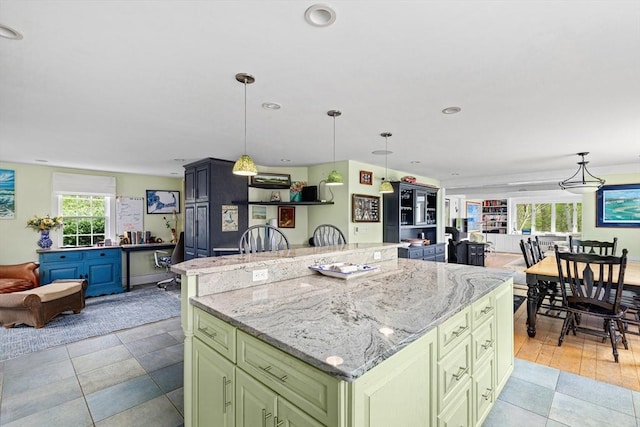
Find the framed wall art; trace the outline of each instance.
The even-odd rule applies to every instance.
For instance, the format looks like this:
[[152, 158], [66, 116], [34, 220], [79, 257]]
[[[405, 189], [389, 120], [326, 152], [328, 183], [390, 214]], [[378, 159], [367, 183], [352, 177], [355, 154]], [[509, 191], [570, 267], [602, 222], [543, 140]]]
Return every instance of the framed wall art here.
[[466, 201], [467, 227], [467, 232], [478, 231], [481, 229], [481, 203], [477, 202]]
[[0, 169], [0, 219], [15, 219], [15, 171], [7, 169]]
[[147, 214], [165, 214], [180, 213], [180, 191], [152, 190], [146, 190], [147, 208]]
[[278, 206], [278, 228], [295, 228], [295, 207], [289, 206]]
[[600, 188], [596, 193], [596, 227], [640, 227], [640, 184], [627, 184], [625, 185], [606, 185]]
[[372, 185], [373, 183], [373, 172], [369, 171], [361, 170], [360, 173], [360, 184], [368, 185]]
[[375, 196], [359, 194], [352, 194], [352, 222], [380, 222], [380, 196]]
[[291, 179], [289, 174], [268, 173], [260, 172], [256, 175], [250, 177], [249, 186], [258, 188], [279, 189], [288, 189], [291, 185]]

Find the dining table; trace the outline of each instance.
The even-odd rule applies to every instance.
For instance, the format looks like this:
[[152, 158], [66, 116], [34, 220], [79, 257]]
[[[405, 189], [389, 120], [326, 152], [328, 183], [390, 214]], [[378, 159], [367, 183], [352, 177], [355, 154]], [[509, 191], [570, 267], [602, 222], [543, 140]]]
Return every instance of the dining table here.
[[[527, 294], [527, 332], [529, 337], [535, 337], [536, 333], [536, 321], [539, 299], [545, 297], [545, 289], [546, 283], [559, 281], [557, 262], [554, 255], [547, 255], [546, 257], [530, 267], [524, 270], [526, 274], [526, 283], [528, 287]], [[627, 261], [624, 278], [624, 289], [628, 289], [632, 292], [640, 296], [640, 261]], [[632, 307], [635, 309], [640, 309], [640, 307]], [[632, 296], [631, 300], [636, 300]], [[640, 322], [636, 321], [637, 324], [640, 325]]]

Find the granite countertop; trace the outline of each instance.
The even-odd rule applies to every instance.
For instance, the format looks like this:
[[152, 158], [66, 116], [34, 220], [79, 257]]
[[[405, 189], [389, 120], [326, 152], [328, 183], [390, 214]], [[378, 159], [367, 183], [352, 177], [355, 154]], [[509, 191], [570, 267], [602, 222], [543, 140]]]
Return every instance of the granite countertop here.
[[[210, 295], [191, 298], [192, 304], [306, 362], [335, 377], [351, 381], [363, 374], [512, 277], [513, 272], [509, 271], [463, 265], [398, 259], [398, 269], [370, 273], [362, 277], [345, 280], [318, 275], [314, 275]], [[336, 356], [344, 361], [336, 366], [326, 361], [335, 360]]]

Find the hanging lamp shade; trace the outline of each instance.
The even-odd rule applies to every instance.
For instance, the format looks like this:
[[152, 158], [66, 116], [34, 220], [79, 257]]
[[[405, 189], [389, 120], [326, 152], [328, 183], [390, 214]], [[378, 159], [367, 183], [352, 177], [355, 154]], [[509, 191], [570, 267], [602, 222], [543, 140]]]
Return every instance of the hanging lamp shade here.
[[575, 194], [581, 194], [592, 193], [596, 191], [605, 184], [605, 180], [594, 176], [588, 171], [586, 165], [590, 162], [584, 161], [584, 156], [588, 154], [588, 152], [576, 153], [583, 159], [577, 163], [579, 166], [577, 171], [569, 178], [559, 183], [560, 188]]
[[337, 171], [336, 166], [336, 158], [335, 154], [336, 148], [336, 140], [335, 121], [336, 117], [339, 117], [342, 113], [337, 110], [331, 110], [326, 113], [333, 118], [333, 160], [334, 166], [332, 170], [327, 177], [325, 185], [330, 186], [338, 186], [344, 184], [344, 179], [341, 174]]
[[385, 177], [382, 178], [382, 182], [379, 188], [379, 193], [383, 194], [388, 193], [393, 193], [394, 191], [393, 187], [391, 183], [387, 178], [388, 172], [387, 164], [388, 154], [388, 137], [393, 135], [389, 132], [385, 132], [380, 134], [381, 136], [385, 138]]
[[255, 78], [251, 75], [246, 73], [238, 73], [235, 77], [237, 81], [243, 83], [244, 87], [244, 154], [239, 157], [237, 161], [236, 161], [232, 170], [233, 174], [243, 176], [255, 176], [258, 172], [254, 161], [247, 153], [247, 84], [251, 84], [255, 82]]

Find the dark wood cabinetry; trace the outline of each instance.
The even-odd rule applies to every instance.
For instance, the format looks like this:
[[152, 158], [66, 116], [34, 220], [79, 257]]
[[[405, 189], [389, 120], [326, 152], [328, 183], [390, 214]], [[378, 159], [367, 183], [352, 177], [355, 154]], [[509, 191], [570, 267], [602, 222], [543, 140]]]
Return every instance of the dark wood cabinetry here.
[[383, 194], [383, 242], [399, 242], [403, 240], [419, 238], [424, 234], [424, 239], [428, 239], [432, 244], [437, 242], [437, 189], [423, 186], [400, 182], [393, 182], [394, 193]]
[[465, 240], [456, 242], [450, 239], [449, 246], [449, 262], [454, 263], [479, 266], [485, 266], [485, 244], [467, 241]]
[[403, 248], [398, 248], [398, 256], [404, 258], [443, 262], [445, 261], [445, 243], [432, 244], [432, 245]]
[[[241, 234], [248, 226], [247, 189], [247, 178], [232, 174], [233, 162], [219, 159], [208, 158], [189, 164], [185, 166], [185, 201], [184, 226], [185, 260], [201, 257], [215, 256], [217, 249], [230, 248], [236, 248]], [[232, 206], [238, 211], [237, 219], [238, 223], [237, 231], [222, 231], [223, 215], [223, 206]], [[237, 204], [242, 200], [246, 204]]]

